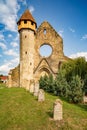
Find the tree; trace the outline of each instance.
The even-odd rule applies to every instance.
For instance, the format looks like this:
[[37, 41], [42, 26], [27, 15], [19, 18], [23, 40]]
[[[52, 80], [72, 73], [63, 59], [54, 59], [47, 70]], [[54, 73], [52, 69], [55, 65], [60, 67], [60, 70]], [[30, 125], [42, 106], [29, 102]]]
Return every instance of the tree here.
[[50, 74], [48, 78], [47, 87], [47, 92], [54, 93], [55, 88], [54, 87], [54, 79], [52, 74]]
[[47, 88], [48, 80], [48, 76], [46, 75], [44, 76], [42, 78], [42, 75], [39, 81], [40, 87], [40, 88], [45, 90], [46, 92]]
[[40, 88], [41, 88], [48, 92], [53, 93], [54, 91], [54, 80], [52, 75], [47, 76], [46, 74], [45, 76], [41, 77], [39, 82], [40, 84]]
[[68, 88], [68, 92], [67, 97], [70, 102], [77, 103], [81, 102], [83, 98], [83, 91], [82, 90], [83, 86], [83, 82], [82, 82], [80, 77], [77, 75], [75, 76], [73, 76], [72, 79], [69, 84]]
[[62, 70], [65, 70], [66, 74], [65, 72], [65, 76], [68, 83], [69, 82], [72, 80], [72, 77], [77, 75], [82, 79], [80, 80], [84, 82], [84, 84], [82, 89], [83, 91], [83, 93], [87, 94], [87, 63], [85, 59], [86, 58], [80, 57], [73, 60], [70, 60], [66, 62], [62, 65]]
[[83, 90], [84, 94], [87, 95], [87, 74], [86, 74], [84, 79], [84, 83]]
[[56, 95], [66, 97], [67, 93], [68, 84], [65, 77], [65, 71], [60, 70], [57, 75], [56, 79], [55, 80], [55, 91], [54, 91]]
[[62, 69], [66, 71], [66, 75], [65, 73], [67, 81], [69, 82], [71, 79], [72, 81], [72, 77], [78, 75], [80, 76], [83, 81], [85, 77], [85, 76], [87, 73], [86, 69], [87, 71], [87, 63], [85, 59], [86, 58], [80, 57], [73, 60], [70, 60], [66, 62], [62, 65]]
[[40, 79], [40, 84], [41, 88], [42, 88], [46, 91], [51, 93], [55, 93], [53, 94], [67, 98], [70, 102], [77, 103], [81, 102], [83, 98], [83, 95], [86, 94], [87, 94], [87, 63], [85, 59], [86, 58], [75, 58], [77, 59], [66, 61], [68, 62], [63, 63], [55, 79], [54, 79], [52, 75], [49, 76], [49, 77], [46, 75]]

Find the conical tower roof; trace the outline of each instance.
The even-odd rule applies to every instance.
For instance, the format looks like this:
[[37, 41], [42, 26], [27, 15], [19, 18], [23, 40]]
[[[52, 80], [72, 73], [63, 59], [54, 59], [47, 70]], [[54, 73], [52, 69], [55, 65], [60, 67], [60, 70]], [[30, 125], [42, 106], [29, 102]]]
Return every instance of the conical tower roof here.
[[22, 15], [20, 19], [19, 19], [17, 23], [18, 25], [19, 21], [26, 20], [32, 21], [32, 22], [36, 23], [36, 22], [32, 15], [29, 11], [28, 9], [26, 10], [25, 11]]

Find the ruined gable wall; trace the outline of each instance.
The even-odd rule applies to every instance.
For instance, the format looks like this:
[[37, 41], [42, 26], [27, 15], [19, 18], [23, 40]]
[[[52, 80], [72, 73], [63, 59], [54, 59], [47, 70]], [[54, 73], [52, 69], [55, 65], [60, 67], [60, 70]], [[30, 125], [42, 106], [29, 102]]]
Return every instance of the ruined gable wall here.
[[[41, 56], [39, 50], [42, 45], [47, 44], [51, 46], [52, 48], [52, 52], [51, 56], [50, 56], [45, 59], [49, 62], [48, 63], [52, 69], [54, 73], [57, 73], [58, 69], [58, 67], [59, 61], [64, 60], [63, 47], [63, 41], [62, 39], [52, 27], [48, 22], [43, 22], [37, 30], [36, 34], [36, 38], [35, 51], [35, 68], [36, 68], [43, 57]], [[46, 34], [44, 34], [44, 30], [46, 30]]]

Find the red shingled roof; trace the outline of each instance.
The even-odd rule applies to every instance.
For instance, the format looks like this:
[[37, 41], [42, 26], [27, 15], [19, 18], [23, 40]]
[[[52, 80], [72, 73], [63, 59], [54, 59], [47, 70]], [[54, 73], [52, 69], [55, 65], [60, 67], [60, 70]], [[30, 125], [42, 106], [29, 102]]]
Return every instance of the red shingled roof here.
[[7, 80], [8, 76], [0, 76], [0, 79], [4, 81], [5, 80]]
[[22, 15], [18, 22], [17, 21], [17, 25], [19, 21], [24, 20], [29, 20], [35, 23], [36, 23], [35, 20], [31, 14], [28, 9], [26, 10], [25, 11]]

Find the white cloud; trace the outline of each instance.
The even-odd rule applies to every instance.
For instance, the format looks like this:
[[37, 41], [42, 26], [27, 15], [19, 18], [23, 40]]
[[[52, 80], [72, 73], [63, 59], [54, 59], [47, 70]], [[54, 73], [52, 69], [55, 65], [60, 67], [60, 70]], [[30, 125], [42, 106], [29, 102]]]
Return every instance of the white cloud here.
[[9, 63], [7, 63], [1, 66], [0, 67], [0, 72], [1, 74], [8, 73], [11, 67], [10, 68], [11, 64]]
[[69, 31], [71, 31], [73, 33], [76, 31], [72, 28], [70, 27], [69, 26]]
[[14, 41], [18, 41], [19, 39], [19, 34], [18, 32], [14, 40]]
[[18, 45], [19, 44], [15, 42], [11, 42], [12, 47], [17, 47]]
[[20, 2], [24, 5], [27, 5], [27, 1], [25, 0], [17, 0]]
[[87, 34], [83, 35], [85, 36], [82, 36], [81, 40], [86, 40], [87, 38]]
[[12, 31], [16, 31], [17, 30], [16, 27], [17, 29], [16, 21], [17, 17], [17, 13], [19, 9], [19, 4], [18, 6], [17, 0], [0, 0], [0, 22], [5, 25], [5, 29]]
[[0, 33], [0, 39], [1, 41], [5, 41], [4, 36], [4, 35]]
[[62, 30], [61, 30], [58, 32], [61, 37], [63, 37], [63, 35], [64, 31]]
[[15, 67], [19, 64], [19, 58], [17, 56], [16, 58], [12, 60], [6, 61], [6, 63], [4, 63], [4, 64], [0, 66], [0, 73], [3, 74], [8, 74], [9, 70], [14, 68]]
[[29, 10], [32, 14], [34, 12], [35, 8], [33, 6], [29, 6]]
[[23, 5], [27, 6], [27, 4], [26, 0], [23, 0]]
[[79, 57], [85, 57], [85, 58], [87, 62], [87, 52], [78, 52], [78, 53], [70, 55], [69, 57], [73, 59]]
[[4, 43], [0, 42], [0, 47], [4, 50], [8, 49], [7, 48], [7, 47]]
[[18, 53], [16, 52], [12, 49], [8, 50], [4, 52], [5, 55], [14, 56], [18, 56]]
[[17, 67], [15, 66], [19, 64], [19, 57], [14, 58], [16, 59], [11, 60], [12, 64], [14, 64], [15, 67]]
[[9, 34], [8, 37], [11, 38], [12, 36], [12, 34]]

